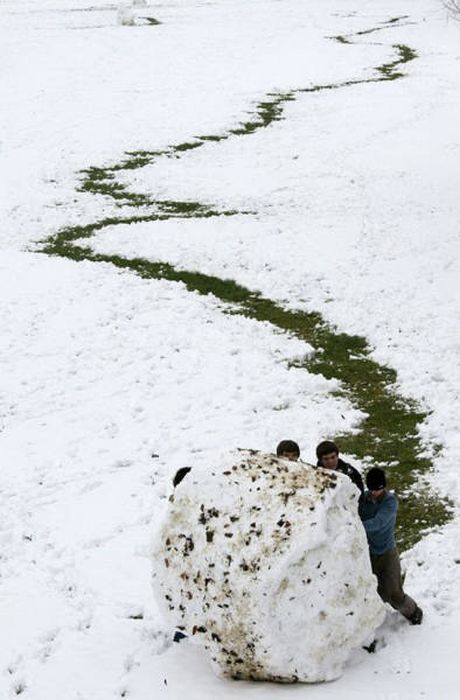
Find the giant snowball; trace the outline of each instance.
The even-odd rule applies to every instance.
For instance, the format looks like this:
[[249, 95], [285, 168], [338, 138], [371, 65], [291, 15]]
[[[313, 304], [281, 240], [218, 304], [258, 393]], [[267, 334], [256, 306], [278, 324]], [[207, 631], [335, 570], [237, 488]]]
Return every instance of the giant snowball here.
[[252, 451], [239, 451], [232, 454], [226, 465], [205, 470], [193, 470], [176, 486], [154, 545], [154, 586], [159, 602], [171, 624], [205, 647], [218, 674], [224, 677], [291, 682], [314, 682], [334, 679], [340, 675], [351, 652], [369, 638], [384, 616], [383, 606], [376, 592], [376, 581], [371, 572], [366, 537], [357, 513], [358, 491], [349, 478], [338, 473]]

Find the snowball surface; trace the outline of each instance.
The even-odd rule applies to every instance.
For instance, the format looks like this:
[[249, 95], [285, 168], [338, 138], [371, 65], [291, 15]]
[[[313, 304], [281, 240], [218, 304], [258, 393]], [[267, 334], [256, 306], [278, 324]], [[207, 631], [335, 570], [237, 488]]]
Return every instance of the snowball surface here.
[[207, 470], [193, 470], [176, 486], [154, 545], [154, 587], [159, 601], [169, 621], [207, 649], [218, 674], [224, 677], [291, 682], [314, 682], [338, 678], [353, 649], [361, 645], [383, 620], [384, 610], [376, 591], [376, 580], [371, 571], [366, 537], [357, 512], [358, 491], [348, 477], [335, 472], [253, 451], [241, 450], [231, 455], [226, 465]]

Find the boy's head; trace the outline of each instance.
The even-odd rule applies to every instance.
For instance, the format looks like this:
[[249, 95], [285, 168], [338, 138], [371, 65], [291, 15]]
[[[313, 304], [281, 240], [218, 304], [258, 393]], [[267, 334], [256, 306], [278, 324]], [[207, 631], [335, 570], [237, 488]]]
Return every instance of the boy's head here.
[[383, 469], [377, 467], [373, 467], [367, 472], [366, 477], [366, 485], [369, 491], [374, 492], [378, 492], [383, 491], [386, 487], [386, 477], [385, 473]]
[[278, 457], [282, 457], [291, 461], [297, 461], [300, 456], [300, 449], [297, 443], [291, 440], [282, 440], [278, 445], [276, 449], [276, 453]]
[[316, 455], [318, 460], [318, 465], [328, 469], [336, 469], [338, 465], [339, 457], [338, 458], [339, 452], [337, 445], [331, 441], [324, 441], [317, 445], [316, 451]]

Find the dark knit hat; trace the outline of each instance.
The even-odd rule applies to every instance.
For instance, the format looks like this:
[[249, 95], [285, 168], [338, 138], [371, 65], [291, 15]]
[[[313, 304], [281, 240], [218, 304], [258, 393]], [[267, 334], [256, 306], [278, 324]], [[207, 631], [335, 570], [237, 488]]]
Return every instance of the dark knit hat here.
[[385, 473], [383, 469], [376, 467], [372, 467], [369, 471], [366, 476], [366, 485], [369, 490], [379, 490], [386, 487], [386, 478]]

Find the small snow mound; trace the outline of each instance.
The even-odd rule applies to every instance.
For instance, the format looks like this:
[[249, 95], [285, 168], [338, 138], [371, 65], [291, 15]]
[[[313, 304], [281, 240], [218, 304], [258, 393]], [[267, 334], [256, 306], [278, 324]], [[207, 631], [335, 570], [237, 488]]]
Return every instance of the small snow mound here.
[[132, 6], [135, 7], [146, 7], [147, 5], [147, 0], [132, 0]]
[[134, 12], [130, 7], [124, 6], [119, 6], [117, 13], [117, 21], [119, 25], [126, 26], [136, 26], [136, 16]]
[[176, 487], [154, 545], [154, 587], [160, 604], [170, 624], [182, 630], [207, 650], [217, 673], [223, 677], [288, 682], [314, 682], [338, 678], [352, 651], [368, 639], [383, 620], [384, 611], [371, 570], [365, 533], [357, 513], [357, 491], [348, 477], [300, 462], [296, 463], [253, 451], [237, 451], [222, 465], [206, 470], [192, 470]]

